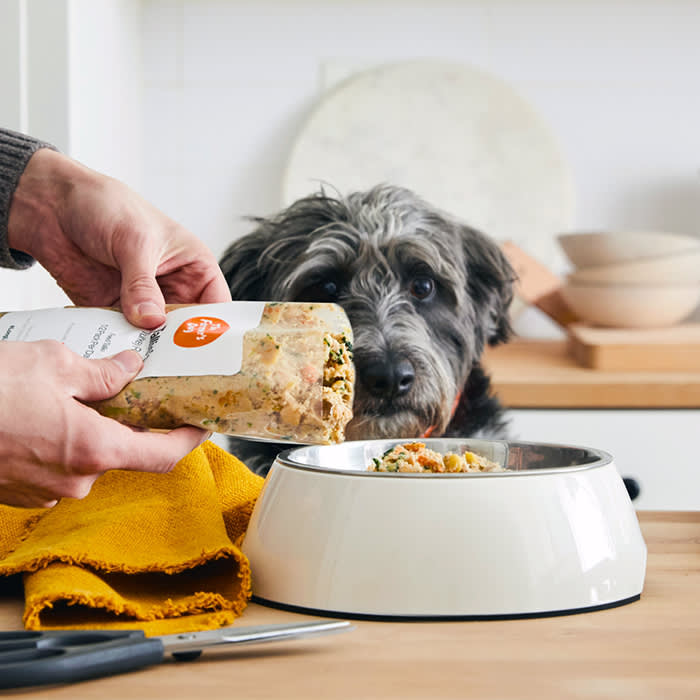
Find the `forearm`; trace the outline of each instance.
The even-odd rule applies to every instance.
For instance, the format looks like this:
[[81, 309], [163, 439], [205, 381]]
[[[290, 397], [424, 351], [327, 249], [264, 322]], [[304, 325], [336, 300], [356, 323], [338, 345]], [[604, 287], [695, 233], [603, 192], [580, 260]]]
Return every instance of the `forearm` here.
[[24, 135], [0, 128], [0, 267], [22, 269], [30, 266], [33, 262], [32, 256], [17, 249], [13, 249], [8, 232], [10, 208], [20, 179], [29, 161], [37, 150], [44, 148], [54, 149], [51, 145]]

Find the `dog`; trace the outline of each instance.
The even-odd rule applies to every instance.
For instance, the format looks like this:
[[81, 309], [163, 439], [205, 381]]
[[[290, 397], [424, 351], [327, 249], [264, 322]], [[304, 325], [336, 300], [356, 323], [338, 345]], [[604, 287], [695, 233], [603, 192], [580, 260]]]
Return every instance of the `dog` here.
[[[406, 188], [383, 184], [366, 191], [332, 197], [324, 189], [299, 200], [271, 218], [251, 218], [257, 228], [231, 243], [219, 261], [234, 300], [335, 302], [345, 310], [354, 332], [354, 362], [357, 375], [353, 418], [347, 427], [347, 439], [414, 438], [424, 436], [505, 437], [507, 418], [479, 361], [485, 346], [505, 342], [512, 333], [509, 318], [515, 273], [495, 241], [430, 204]], [[229, 448], [253, 470], [264, 474], [282, 446], [231, 438]]]

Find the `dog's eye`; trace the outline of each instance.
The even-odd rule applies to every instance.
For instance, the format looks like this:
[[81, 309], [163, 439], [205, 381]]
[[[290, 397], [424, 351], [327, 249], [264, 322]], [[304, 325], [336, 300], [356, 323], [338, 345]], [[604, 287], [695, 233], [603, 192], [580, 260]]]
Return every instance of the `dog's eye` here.
[[411, 280], [409, 288], [411, 294], [419, 300], [425, 300], [431, 297], [435, 291], [435, 282], [432, 278], [425, 276], [419, 276]]
[[336, 299], [338, 295], [338, 287], [337, 283], [331, 280], [328, 280], [319, 285], [321, 291], [330, 299]]
[[339, 287], [338, 283], [332, 280], [324, 280], [313, 284], [305, 288], [298, 296], [297, 301], [304, 301], [327, 302], [332, 302], [337, 300], [339, 295]]

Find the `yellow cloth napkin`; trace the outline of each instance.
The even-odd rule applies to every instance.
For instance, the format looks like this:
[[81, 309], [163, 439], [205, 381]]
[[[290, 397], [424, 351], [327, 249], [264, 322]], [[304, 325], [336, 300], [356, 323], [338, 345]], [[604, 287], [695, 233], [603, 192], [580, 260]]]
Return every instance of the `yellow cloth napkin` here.
[[250, 566], [239, 547], [263, 481], [236, 458], [207, 441], [178, 463], [168, 475], [116, 470], [106, 474], [96, 481], [89, 495], [83, 499], [63, 499], [52, 509], [22, 509], [0, 505], [0, 575], [24, 574], [25, 595], [24, 625], [29, 629], [80, 628], [139, 628], [152, 635], [216, 628], [231, 623], [244, 609], [250, 594]]

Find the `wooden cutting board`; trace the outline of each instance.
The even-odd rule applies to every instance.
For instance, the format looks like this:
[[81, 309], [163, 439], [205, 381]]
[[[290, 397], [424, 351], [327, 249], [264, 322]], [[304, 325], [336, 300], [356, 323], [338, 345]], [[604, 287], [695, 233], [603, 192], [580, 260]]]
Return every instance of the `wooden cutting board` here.
[[661, 329], [613, 329], [593, 327], [578, 323], [568, 326], [569, 340], [569, 351], [580, 365], [593, 369], [619, 371], [700, 371], [700, 323], [688, 323]]

